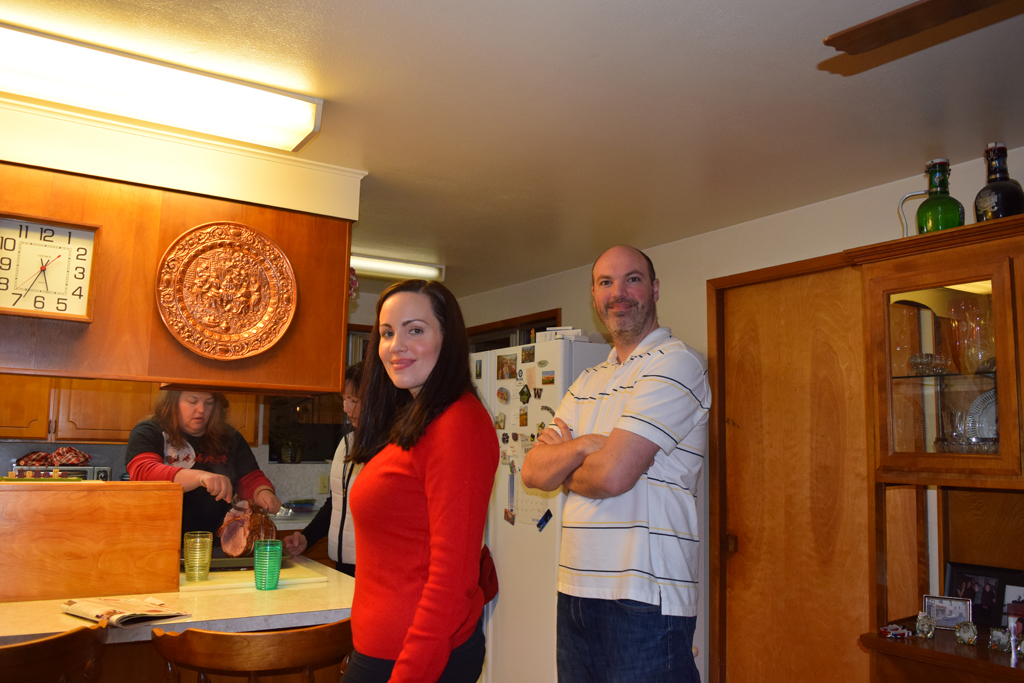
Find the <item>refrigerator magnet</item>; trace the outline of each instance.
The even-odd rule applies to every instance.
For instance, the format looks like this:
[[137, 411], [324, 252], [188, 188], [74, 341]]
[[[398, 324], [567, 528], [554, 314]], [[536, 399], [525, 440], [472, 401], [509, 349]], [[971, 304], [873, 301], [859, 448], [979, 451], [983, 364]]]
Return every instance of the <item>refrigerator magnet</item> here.
[[522, 363], [533, 363], [535, 358], [535, 346], [522, 346]]
[[524, 427], [528, 426], [528, 409], [526, 405], [520, 406], [519, 417], [519, 426]]
[[502, 443], [507, 445], [509, 442], [509, 434], [506, 432], [501, 434], [501, 441]]
[[553, 385], [555, 381], [555, 372], [552, 370], [543, 370], [542, 373], [541, 385]]
[[505, 404], [508, 402], [510, 395], [508, 389], [504, 387], [500, 387], [496, 392], [497, 398], [500, 403]]
[[494, 417], [494, 426], [496, 430], [504, 430], [505, 426], [506, 418], [505, 413], [499, 411]]
[[525, 384], [521, 389], [519, 393], [519, 399], [524, 405], [530, 402], [531, 392], [529, 388]]
[[517, 354], [497, 355], [497, 379], [515, 379], [517, 372]]
[[541, 367], [542, 368], [547, 367], [549, 363], [548, 362], [547, 360], [541, 360], [537, 362], [537, 366]]
[[543, 530], [548, 522], [552, 517], [551, 509], [547, 509], [543, 515], [537, 523], [538, 532]]
[[547, 412], [553, 417], [555, 416], [555, 411], [551, 407], [546, 405], [542, 405], [540, 410]]
[[539, 399], [542, 397], [543, 387], [534, 387], [533, 391], [534, 397], [534, 398]]

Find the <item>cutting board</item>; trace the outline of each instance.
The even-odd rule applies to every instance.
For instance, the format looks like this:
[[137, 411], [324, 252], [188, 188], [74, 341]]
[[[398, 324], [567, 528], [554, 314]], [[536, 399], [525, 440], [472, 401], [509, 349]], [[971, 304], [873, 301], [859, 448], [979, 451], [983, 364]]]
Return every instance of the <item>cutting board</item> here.
[[[255, 588], [255, 581], [254, 570], [244, 570], [222, 571], [210, 572], [208, 580], [199, 582], [187, 582], [184, 573], [179, 574], [179, 590], [183, 592], [226, 589], [233, 588]], [[289, 562], [285, 560], [280, 571], [278, 587], [297, 584], [327, 582], [328, 578], [310, 568]]]

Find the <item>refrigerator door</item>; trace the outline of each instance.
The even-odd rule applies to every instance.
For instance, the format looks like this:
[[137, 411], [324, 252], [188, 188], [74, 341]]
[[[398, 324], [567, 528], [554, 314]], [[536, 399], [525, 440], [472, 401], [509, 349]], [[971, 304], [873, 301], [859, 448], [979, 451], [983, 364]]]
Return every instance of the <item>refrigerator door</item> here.
[[606, 345], [557, 340], [492, 351], [492, 384], [487, 400], [495, 417], [501, 455], [488, 513], [487, 541], [497, 569], [500, 593], [485, 609], [487, 652], [483, 677], [485, 683], [555, 682], [557, 678], [555, 657], [556, 639], [557, 575], [562, 511], [565, 495], [560, 491], [546, 492], [522, 486], [521, 465], [540, 432], [553, 421], [554, 413], [572, 381], [585, 366], [577, 368], [574, 356], [591, 360], [590, 367], [604, 360], [609, 352]]

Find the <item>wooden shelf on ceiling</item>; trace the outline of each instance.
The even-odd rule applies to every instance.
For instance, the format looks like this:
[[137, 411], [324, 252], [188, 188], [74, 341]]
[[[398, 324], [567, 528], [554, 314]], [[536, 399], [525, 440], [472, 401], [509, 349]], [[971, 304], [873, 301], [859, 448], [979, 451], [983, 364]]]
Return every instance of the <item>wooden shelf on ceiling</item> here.
[[858, 55], [895, 42], [908, 37], [1008, 0], [920, 0], [906, 6], [831, 35], [824, 39], [824, 44], [851, 55]]

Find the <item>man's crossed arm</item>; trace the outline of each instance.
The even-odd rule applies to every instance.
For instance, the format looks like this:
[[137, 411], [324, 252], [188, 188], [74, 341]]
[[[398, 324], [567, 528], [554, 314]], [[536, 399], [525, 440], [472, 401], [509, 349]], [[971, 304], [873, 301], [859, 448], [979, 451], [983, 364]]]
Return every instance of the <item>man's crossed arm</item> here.
[[597, 434], [586, 434], [573, 438], [568, 425], [559, 418], [555, 418], [555, 425], [544, 430], [538, 437], [538, 443], [527, 453], [522, 471], [524, 486], [552, 492], [563, 485], [569, 490], [586, 497], [595, 498], [607, 498], [617, 496], [630, 490], [653, 463], [659, 448], [654, 442], [626, 430], [614, 429], [608, 437]]

